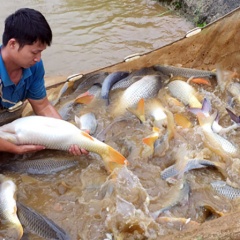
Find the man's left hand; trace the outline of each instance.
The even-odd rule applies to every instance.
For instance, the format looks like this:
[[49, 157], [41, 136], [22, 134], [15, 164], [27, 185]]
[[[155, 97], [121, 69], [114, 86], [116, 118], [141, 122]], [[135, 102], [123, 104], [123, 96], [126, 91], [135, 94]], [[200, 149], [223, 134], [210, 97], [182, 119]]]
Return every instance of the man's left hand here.
[[86, 150], [78, 147], [78, 145], [72, 145], [69, 149], [69, 153], [73, 155], [78, 156], [84, 154], [86, 155], [90, 153]]

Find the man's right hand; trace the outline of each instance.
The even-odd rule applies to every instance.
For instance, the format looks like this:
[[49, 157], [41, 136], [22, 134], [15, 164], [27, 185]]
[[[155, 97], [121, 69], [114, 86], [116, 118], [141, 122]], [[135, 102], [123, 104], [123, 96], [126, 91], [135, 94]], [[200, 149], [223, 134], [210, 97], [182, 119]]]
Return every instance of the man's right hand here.
[[38, 151], [45, 149], [45, 146], [39, 145], [16, 145], [4, 139], [1, 139], [0, 137], [0, 152], [7, 152], [17, 154], [23, 154]]
[[32, 152], [41, 151], [39, 150], [44, 150], [45, 148], [45, 146], [39, 145], [15, 145], [17, 146], [13, 149], [15, 149], [13, 153], [18, 154], [24, 154]]

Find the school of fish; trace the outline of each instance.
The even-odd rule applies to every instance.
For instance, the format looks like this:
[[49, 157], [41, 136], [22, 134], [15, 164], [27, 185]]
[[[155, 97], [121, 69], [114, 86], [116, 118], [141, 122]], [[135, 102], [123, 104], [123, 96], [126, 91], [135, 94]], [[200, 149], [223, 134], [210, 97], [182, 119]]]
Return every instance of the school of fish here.
[[[223, 74], [224, 70], [208, 71], [160, 65], [132, 71], [100, 72], [70, 78], [54, 96], [49, 97], [62, 116], [63, 120], [37, 116], [24, 116], [0, 127], [0, 136], [15, 144], [40, 144], [47, 148], [41, 153], [36, 153], [23, 157], [23, 160], [6, 161], [0, 168], [3, 175], [18, 176], [22, 179], [15, 181], [5, 177], [0, 184], [1, 195], [0, 213], [6, 224], [17, 230], [18, 240], [23, 234], [23, 225], [26, 232], [32, 232], [47, 239], [157, 239], [170, 233], [180, 231], [237, 210], [240, 199], [240, 174], [239, 143], [238, 139], [240, 122], [238, 83], [239, 79], [237, 74]], [[43, 215], [35, 209], [26, 205], [26, 197], [20, 197], [25, 185], [24, 181], [36, 184], [32, 178], [37, 177], [37, 183], [45, 188], [47, 179], [52, 179], [54, 175], [55, 179], [51, 187], [61, 189], [57, 197], [53, 190], [47, 193], [58, 211], [51, 211], [47, 205]], [[89, 151], [89, 156], [84, 156], [65, 159], [64, 155], [73, 143]], [[3, 209], [17, 209], [12, 216]], [[3, 196], [12, 199], [7, 207]], [[30, 174], [31, 178], [24, 178], [21, 174]], [[14, 193], [18, 192], [20, 201], [16, 200]], [[63, 224], [66, 218], [72, 218], [69, 223]], [[61, 172], [67, 173], [68, 177], [64, 178]], [[72, 210], [67, 210], [73, 201]], [[40, 181], [44, 174], [45, 182]], [[96, 230], [97, 225], [102, 231]], [[59, 224], [54, 223], [55, 218]], [[74, 171], [78, 176], [73, 176]], [[70, 212], [75, 212], [74, 217]], [[37, 187], [33, 191], [38, 191]]]

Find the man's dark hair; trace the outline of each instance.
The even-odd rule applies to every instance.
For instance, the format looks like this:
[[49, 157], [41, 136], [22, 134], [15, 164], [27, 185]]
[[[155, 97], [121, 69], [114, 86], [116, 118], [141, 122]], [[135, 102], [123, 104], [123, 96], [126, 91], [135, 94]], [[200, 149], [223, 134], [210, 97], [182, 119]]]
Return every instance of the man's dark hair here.
[[21, 8], [14, 13], [7, 17], [5, 21], [5, 27], [2, 39], [4, 47], [8, 42], [11, 38], [15, 38], [19, 44], [21, 49], [25, 45], [32, 45], [34, 42], [39, 41], [43, 44], [51, 45], [52, 39], [52, 32], [50, 27], [44, 16], [38, 11], [33, 9], [27, 8]]

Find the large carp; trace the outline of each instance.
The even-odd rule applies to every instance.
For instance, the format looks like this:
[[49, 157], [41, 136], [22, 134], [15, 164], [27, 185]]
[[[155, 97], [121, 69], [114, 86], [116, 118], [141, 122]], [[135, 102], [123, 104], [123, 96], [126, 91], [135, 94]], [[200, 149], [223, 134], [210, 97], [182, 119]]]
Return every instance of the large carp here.
[[105, 164], [106, 170], [112, 171], [116, 167], [127, 163], [127, 160], [117, 151], [110, 146], [102, 142], [91, 136], [74, 125], [66, 121], [59, 119], [49, 117], [39, 116], [30, 116], [26, 117], [20, 118], [10, 123], [0, 127], [0, 137], [18, 145], [25, 144], [32, 144], [43, 145], [48, 149], [63, 150], [67, 151], [71, 145], [78, 145], [79, 147], [98, 154], [101, 156]]

